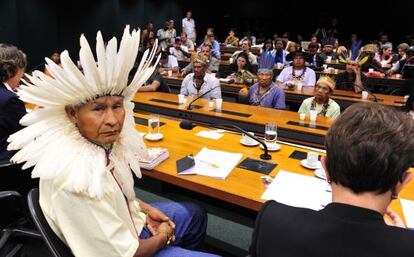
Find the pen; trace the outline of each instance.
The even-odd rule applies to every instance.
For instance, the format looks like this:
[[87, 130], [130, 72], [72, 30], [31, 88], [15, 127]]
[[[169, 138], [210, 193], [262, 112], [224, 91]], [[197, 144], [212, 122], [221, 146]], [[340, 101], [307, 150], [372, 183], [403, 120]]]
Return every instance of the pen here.
[[199, 161], [210, 166], [214, 168], [219, 168], [220, 166], [218, 164], [212, 163], [206, 161], [190, 155], [186, 156], [191, 159]]

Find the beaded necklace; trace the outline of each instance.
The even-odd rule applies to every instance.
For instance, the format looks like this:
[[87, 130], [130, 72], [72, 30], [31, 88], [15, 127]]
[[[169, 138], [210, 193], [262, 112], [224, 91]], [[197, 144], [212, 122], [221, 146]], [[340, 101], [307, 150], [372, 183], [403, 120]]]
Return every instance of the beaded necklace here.
[[[318, 116], [322, 116], [325, 117], [328, 109], [329, 107], [329, 98], [323, 105], [322, 109], [320, 113], [318, 113]], [[316, 103], [316, 98], [314, 97], [311, 104], [311, 110], [316, 110], [316, 106], [317, 102]]]

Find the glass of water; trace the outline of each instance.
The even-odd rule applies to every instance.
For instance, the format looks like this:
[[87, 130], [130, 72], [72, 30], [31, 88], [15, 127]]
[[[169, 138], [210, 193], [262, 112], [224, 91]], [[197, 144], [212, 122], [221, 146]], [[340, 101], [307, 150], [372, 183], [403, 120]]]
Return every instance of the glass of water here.
[[268, 145], [274, 145], [276, 144], [277, 136], [277, 125], [274, 123], [266, 123], [265, 126], [265, 143]]
[[148, 120], [148, 134], [154, 135], [155, 134], [159, 134], [159, 124], [160, 120], [159, 116], [154, 114], [150, 114]]

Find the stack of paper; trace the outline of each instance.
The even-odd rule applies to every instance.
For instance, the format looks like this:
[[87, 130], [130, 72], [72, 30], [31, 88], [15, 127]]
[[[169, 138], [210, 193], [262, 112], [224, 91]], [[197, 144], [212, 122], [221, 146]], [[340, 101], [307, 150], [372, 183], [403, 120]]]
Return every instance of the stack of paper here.
[[142, 158], [139, 160], [141, 168], [149, 170], [153, 169], [155, 167], [170, 156], [169, 155], [168, 149], [164, 148], [148, 148], [149, 157], [144, 159]]
[[401, 204], [404, 215], [407, 227], [414, 229], [414, 201], [404, 199], [400, 199]]
[[193, 167], [187, 170], [179, 173], [181, 175], [185, 175], [194, 174], [212, 177], [221, 179], [225, 179], [230, 173], [240, 160], [242, 157], [242, 153], [232, 153], [220, 151], [212, 150], [204, 147], [194, 158], [195, 164]]
[[323, 209], [326, 205], [332, 201], [331, 187], [326, 181], [312, 177], [289, 172], [281, 170], [267, 189], [262, 196], [262, 199], [273, 200], [288, 205], [296, 207], [302, 207], [317, 210]]

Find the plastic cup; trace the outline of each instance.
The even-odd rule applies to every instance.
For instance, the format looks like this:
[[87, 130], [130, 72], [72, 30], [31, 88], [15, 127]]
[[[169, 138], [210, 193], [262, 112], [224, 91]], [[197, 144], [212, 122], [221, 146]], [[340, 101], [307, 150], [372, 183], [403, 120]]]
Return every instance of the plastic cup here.
[[208, 104], [209, 104], [209, 109], [213, 109], [214, 107], [214, 101], [210, 100]]
[[222, 106], [222, 103], [223, 99], [218, 99], [220, 98], [216, 99], [215, 98], [216, 104], [216, 108], [217, 110], [221, 110]]
[[311, 122], [315, 122], [317, 118], [317, 111], [315, 110], [310, 110], [309, 114], [310, 116], [310, 120]]
[[375, 70], [372, 68], [367, 69], [370, 71], [368, 72], [373, 72]]
[[[248, 144], [250, 145], [255, 143], [255, 140], [254, 140], [250, 137], [245, 134], [243, 134], [243, 139], [244, 143]], [[253, 132], [249, 132], [247, 133], [251, 135], [254, 136], [254, 133]]]
[[181, 94], [179, 94], [178, 97], [179, 104], [184, 104], [186, 101], [185, 95]]
[[366, 91], [362, 91], [362, 99], [368, 99], [368, 92]]
[[315, 166], [317, 164], [318, 158], [318, 154], [315, 152], [308, 152], [307, 155], [307, 161], [308, 165], [313, 166]]
[[306, 114], [304, 113], [299, 113], [300, 120], [305, 120], [306, 116]]
[[402, 75], [401, 74], [397, 74], [395, 75], [396, 79], [401, 79], [402, 77]]

